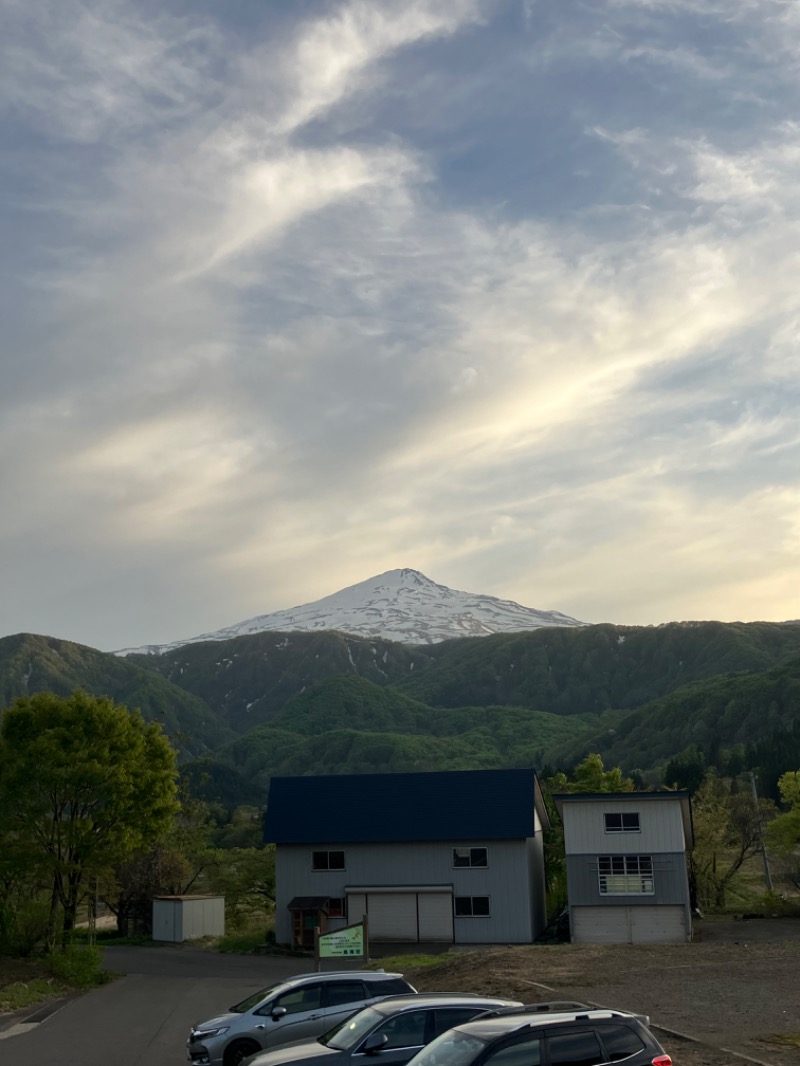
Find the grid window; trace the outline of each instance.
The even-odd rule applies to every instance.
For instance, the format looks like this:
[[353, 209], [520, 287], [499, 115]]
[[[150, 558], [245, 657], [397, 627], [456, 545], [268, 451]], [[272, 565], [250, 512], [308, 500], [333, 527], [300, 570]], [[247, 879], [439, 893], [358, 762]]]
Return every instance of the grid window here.
[[640, 818], [638, 812], [627, 812], [623, 813], [604, 813], [605, 833], [615, 833], [640, 832]]
[[484, 868], [488, 866], [488, 849], [484, 847], [457, 847], [453, 849], [453, 857], [452, 862], [454, 868]]
[[345, 870], [345, 857], [343, 851], [314, 851], [312, 854], [312, 870], [318, 871], [331, 870]]
[[620, 856], [598, 856], [599, 894], [654, 894], [654, 883], [651, 856], [622, 855]]
[[489, 896], [456, 896], [454, 899], [454, 915], [457, 917], [486, 917], [490, 915]]

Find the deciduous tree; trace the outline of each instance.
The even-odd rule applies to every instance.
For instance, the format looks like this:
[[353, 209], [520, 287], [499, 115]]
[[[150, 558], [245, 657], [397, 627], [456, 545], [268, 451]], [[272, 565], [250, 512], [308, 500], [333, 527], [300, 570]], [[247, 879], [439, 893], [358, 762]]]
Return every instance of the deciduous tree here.
[[131, 712], [107, 698], [76, 692], [66, 699], [47, 692], [18, 699], [5, 713], [0, 724], [0, 819], [16, 837], [18, 863], [47, 882], [50, 899], [50, 942], [55, 941], [60, 913], [63, 944], [75, 921], [77, 907], [86, 893], [90, 879], [104, 875], [127, 856], [158, 839], [170, 826], [177, 807], [175, 754], [158, 725], [146, 723], [138, 712]]

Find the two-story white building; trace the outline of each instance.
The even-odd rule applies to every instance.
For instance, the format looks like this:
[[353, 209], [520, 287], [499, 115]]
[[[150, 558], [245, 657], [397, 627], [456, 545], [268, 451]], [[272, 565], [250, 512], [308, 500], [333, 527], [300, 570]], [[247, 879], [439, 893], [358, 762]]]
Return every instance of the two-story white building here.
[[689, 793], [673, 791], [652, 792], [559, 794], [553, 797], [564, 827], [571, 940], [577, 942], [650, 943], [685, 942], [691, 940], [691, 910], [686, 853], [694, 846]]
[[509, 770], [286, 777], [272, 779], [264, 828], [264, 841], [276, 844], [276, 942], [310, 947], [315, 925], [331, 931], [367, 917], [371, 941], [483, 943], [531, 943], [546, 925], [543, 832], [550, 825], [534, 769]]

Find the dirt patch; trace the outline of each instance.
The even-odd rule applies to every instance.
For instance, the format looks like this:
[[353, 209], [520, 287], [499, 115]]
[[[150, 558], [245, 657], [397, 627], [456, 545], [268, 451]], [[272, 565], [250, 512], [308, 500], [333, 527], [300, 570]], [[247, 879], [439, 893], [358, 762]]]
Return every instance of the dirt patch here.
[[[771, 937], [779, 928], [758, 923], [731, 923], [732, 933], [716, 927], [714, 935], [686, 945], [566, 945], [496, 948], [472, 952], [450, 952], [434, 967], [404, 972], [420, 991], [465, 990], [511, 997], [527, 1002], [548, 999], [573, 999], [602, 1006], [617, 1007], [648, 1014], [653, 1025], [672, 1032], [658, 1034], [677, 1066], [731, 1066], [731, 1051], [774, 1066], [800, 1066], [800, 922], [792, 924], [789, 938]], [[684, 1041], [679, 1034], [695, 1038], [699, 1043]]]

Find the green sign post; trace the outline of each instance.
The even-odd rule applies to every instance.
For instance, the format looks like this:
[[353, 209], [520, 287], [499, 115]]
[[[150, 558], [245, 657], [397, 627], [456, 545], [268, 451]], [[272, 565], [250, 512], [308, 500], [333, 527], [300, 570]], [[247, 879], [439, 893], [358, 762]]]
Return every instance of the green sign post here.
[[368, 958], [368, 942], [367, 919], [365, 915], [362, 921], [324, 934], [322, 934], [317, 927], [315, 939], [315, 969], [319, 972], [321, 959], [338, 958], [348, 958], [357, 961], [366, 962]]

